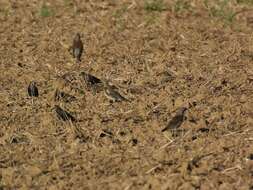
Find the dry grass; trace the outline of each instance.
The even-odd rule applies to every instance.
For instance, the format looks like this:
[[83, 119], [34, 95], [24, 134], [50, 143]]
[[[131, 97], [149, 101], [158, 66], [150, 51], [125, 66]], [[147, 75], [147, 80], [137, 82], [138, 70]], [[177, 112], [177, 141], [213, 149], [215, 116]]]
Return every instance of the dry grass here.
[[[196, 189], [248, 189], [253, 186], [253, 161], [247, 158], [252, 154], [253, 116], [253, 64], [252, 13], [253, 9], [247, 1], [225, 1], [222, 5], [217, 1], [161, 1], [156, 5], [156, 1], [116, 0], [103, 1], [59, 0], [41, 2], [24, 0], [12, 2], [1, 0], [0, 5], [0, 71], [0, 106], [1, 110], [0, 123], [0, 188], [7, 189]], [[103, 79], [109, 78], [131, 102], [114, 103], [110, 104], [103, 93], [94, 94], [86, 90], [79, 75], [80, 71], [87, 71]], [[171, 142], [161, 131], [177, 108], [191, 105], [186, 120], [182, 127], [187, 132]], [[76, 123], [64, 123], [58, 120], [52, 110], [54, 104], [53, 95], [56, 88], [76, 96], [77, 100], [70, 103], [61, 102], [61, 106], [73, 114], [80, 121]], [[80, 32], [85, 43], [85, 52], [80, 68], [75, 63], [69, 51], [75, 32]], [[40, 93], [40, 97], [34, 100], [33, 106], [27, 95], [27, 86], [31, 80], [37, 80]], [[60, 76], [66, 74], [71, 78], [70, 82], [63, 81]]]

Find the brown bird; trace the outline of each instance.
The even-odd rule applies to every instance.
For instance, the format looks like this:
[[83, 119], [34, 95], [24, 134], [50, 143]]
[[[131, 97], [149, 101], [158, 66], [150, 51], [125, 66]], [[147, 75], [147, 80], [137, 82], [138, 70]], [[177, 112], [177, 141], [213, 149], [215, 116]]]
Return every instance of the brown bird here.
[[81, 72], [80, 75], [80, 77], [81, 75], [83, 79], [88, 90], [92, 90], [93, 94], [95, 95], [96, 93], [101, 91], [102, 89], [103, 91], [103, 82], [101, 81], [102, 80], [90, 74], [85, 72]]
[[39, 95], [38, 89], [36, 85], [36, 83], [37, 82], [34, 81], [30, 82], [30, 83], [27, 90], [28, 90], [28, 95], [32, 97], [38, 97]]
[[130, 101], [124, 97], [118, 92], [112, 87], [114, 86], [110, 86], [108, 82], [106, 80], [104, 83], [105, 96], [113, 102], [128, 101]]
[[162, 132], [166, 131], [167, 130], [173, 130], [171, 131], [178, 129], [181, 125], [183, 122], [185, 118], [184, 114], [187, 109], [186, 107], [182, 107], [178, 109], [175, 116], [171, 119], [167, 126], [163, 129], [162, 128]]
[[63, 100], [63, 101], [68, 103], [69, 102], [75, 101], [76, 99], [76, 97], [66, 93], [57, 89], [56, 90], [54, 96], [55, 101]]
[[90, 87], [97, 84], [102, 84], [102, 81], [98, 78], [90, 74], [84, 72], [80, 72], [82, 73], [80, 74], [83, 78], [88, 88], [89, 87]]
[[83, 44], [81, 40], [81, 37], [79, 33], [77, 33], [73, 41], [73, 47], [72, 45], [73, 51], [73, 57], [76, 58], [77, 62], [80, 62], [81, 60], [81, 58], [83, 50]]
[[62, 109], [60, 106], [56, 105], [55, 105], [54, 109], [57, 115], [57, 117], [61, 120], [66, 121], [70, 121], [75, 122], [76, 120], [70, 113]]

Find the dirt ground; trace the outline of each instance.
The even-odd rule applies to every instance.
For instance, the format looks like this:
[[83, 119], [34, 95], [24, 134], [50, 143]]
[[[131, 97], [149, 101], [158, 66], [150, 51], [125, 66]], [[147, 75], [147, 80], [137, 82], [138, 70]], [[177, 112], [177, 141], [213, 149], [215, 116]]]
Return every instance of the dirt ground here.
[[[253, 3], [247, 0], [215, 1], [204, 1], [200, 0], [186, 1], [181, 0], [169, 1], [107, 0], [109, 1], [69, 0], [32, 1], [28, 0], [16, 1], [0, 0], [0, 7], [0, 110], [0, 189], [8, 190], [19, 189], [117, 189], [121, 190], [150, 189], [188, 189], [215, 189], [230, 190], [234, 189], [253, 190], [253, 35]], [[103, 92], [95, 94], [87, 90], [80, 75], [80, 71], [86, 71], [102, 79], [109, 79], [130, 102], [122, 102], [110, 103]], [[174, 115], [176, 110], [183, 106], [188, 107], [187, 118], [181, 127], [183, 132], [178, 136], [171, 139], [170, 132], [160, 132]], [[86, 48], [80, 65], [76, 64], [70, 52], [73, 37], [79, 31]], [[74, 123], [60, 121], [52, 109], [56, 103], [73, 114], [79, 121]], [[76, 97], [74, 102], [54, 101], [54, 93], [57, 88]], [[27, 93], [27, 85], [33, 80], [37, 82], [40, 96], [31, 100]]]

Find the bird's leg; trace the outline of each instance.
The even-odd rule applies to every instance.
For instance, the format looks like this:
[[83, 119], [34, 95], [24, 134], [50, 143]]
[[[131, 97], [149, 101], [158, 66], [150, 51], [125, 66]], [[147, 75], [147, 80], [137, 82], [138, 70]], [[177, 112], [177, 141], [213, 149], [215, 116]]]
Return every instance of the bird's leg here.
[[91, 87], [92, 93], [94, 97], [96, 94], [96, 89], [95, 91], [94, 87]]
[[171, 129], [172, 137], [177, 137], [178, 135], [178, 130], [176, 129], [172, 130]]
[[80, 63], [82, 61], [78, 58], [76, 58], [76, 65], [77, 63], [80, 67]]

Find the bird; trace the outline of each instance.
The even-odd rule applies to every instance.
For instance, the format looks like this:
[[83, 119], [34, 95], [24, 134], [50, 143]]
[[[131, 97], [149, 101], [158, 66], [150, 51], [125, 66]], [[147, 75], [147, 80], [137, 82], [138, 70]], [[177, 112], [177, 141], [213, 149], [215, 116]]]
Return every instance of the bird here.
[[54, 107], [55, 113], [56, 111], [57, 117], [61, 120], [66, 121], [70, 121], [75, 122], [76, 120], [70, 113], [62, 109], [59, 105], [55, 105]]
[[95, 85], [100, 83], [101, 85], [102, 83], [102, 81], [98, 78], [90, 74], [85, 72], [81, 72], [81, 74], [80, 74], [83, 78], [87, 86], [90, 86]]
[[105, 81], [104, 84], [104, 88], [105, 96], [113, 102], [128, 101], [130, 101], [124, 97], [117, 91], [111, 86], [109, 85], [108, 81]]
[[167, 130], [172, 130], [170, 131], [176, 130], [180, 127], [183, 122], [185, 118], [184, 113], [185, 115], [185, 111], [188, 109], [186, 107], [182, 107], [178, 109], [175, 115], [169, 122], [167, 126], [163, 129], [162, 128], [162, 132], [166, 131]]
[[31, 81], [28, 87], [28, 95], [32, 97], [38, 97], [39, 96], [39, 92], [37, 86], [36, 87], [36, 82], [35, 81]]
[[77, 33], [74, 38], [73, 43], [72, 49], [73, 53], [73, 57], [76, 58], [77, 62], [80, 62], [81, 60], [81, 58], [83, 50], [83, 42], [81, 41], [81, 37], [79, 33]]
[[80, 77], [81, 75], [83, 79], [88, 90], [90, 90], [90, 88], [95, 96], [96, 92], [98, 92], [102, 90], [103, 84], [102, 80], [90, 74], [85, 72], [81, 72], [80, 75]]
[[72, 95], [66, 93], [57, 89], [56, 90], [54, 96], [55, 101], [63, 100], [65, 102], [71, 102], [76, 100], [76, 97]]

